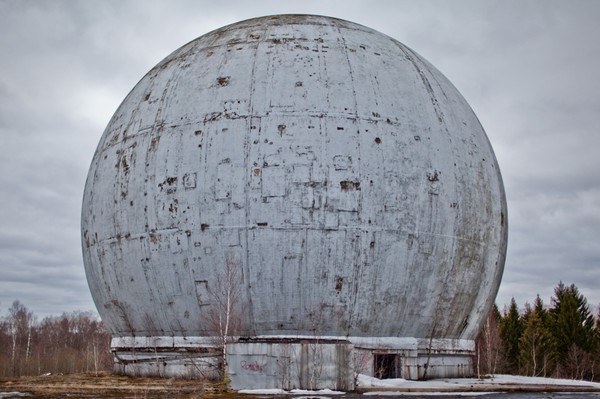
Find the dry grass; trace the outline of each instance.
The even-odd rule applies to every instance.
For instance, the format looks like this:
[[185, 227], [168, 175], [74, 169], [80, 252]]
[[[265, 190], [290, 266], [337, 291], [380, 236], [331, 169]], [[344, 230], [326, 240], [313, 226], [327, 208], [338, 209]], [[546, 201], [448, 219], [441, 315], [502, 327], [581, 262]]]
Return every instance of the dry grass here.
[[52, 399], [63, 398], [67, 396], [84, 396], [88, 398], [130, 398], [134, 399], [153, 398], [181, 398], [186, 399], [216, 397], [228, 397], [228, 393], [219, 391], [216, 385], [210, 382], [198, 380], [149, 378], [120, 376], [104, 372], [97, 375], [93, 373], [41, 376], [30, 376], [10, 378], [0, 378], [0, 392], [17, 392], [30, 393], [29, 398], [37, 398]]

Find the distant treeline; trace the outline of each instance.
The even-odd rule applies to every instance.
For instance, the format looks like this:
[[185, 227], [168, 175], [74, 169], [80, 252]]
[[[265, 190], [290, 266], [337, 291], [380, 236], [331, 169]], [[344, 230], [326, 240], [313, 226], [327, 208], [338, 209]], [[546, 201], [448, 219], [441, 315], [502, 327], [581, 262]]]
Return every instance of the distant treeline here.
[[550, 306], [545, 306], [538, 294], [531, 305], [526, 303], [524, 309], [520, 311], [513, 297], [509, 306], [502, 312], [495, 306], [482, 328], [476, 342], [475, 370], [480, 376], [501, 373], [522, 375], [600, 381], [600, 313], [594, 315], [585, 298], [574, 284], [567, 286], [561, 282], [555, 289]]
[[46, 317], [39, 323], [35, 316], [20, 301], [15, 301], [8, 310], [8, 314], [0, 319], [0, 377], [12, 376], [39, 375], [47, 373], [76, 373], [105, 371], [112, 369], [112, 355], [110, 351], [110, 334], [106, 331], [97, 315], [90, 312], [80, 312], [66, 313], [57, 317]]
[[[501, 313], [496, 305], [484, 324], [476, 341], [476, 353], [473, 366], [477, 375], [512, 374], [600, 381], [600, 314], [595, 318], [585, 298], [574, 285], [567, 286], [560, 282], [555, 290], [549, 307], [544, 305], [538, 294], [532, 305], [526, 304], [522, 311], [514, 301]], [[19, 301], [15, 301], [8, 310], [8, 314], [0, 319], [0, 376], [40, 375], [46, 373], [74, 373], [108, 371], [112, 369], [112, 355], [110, 351], [110, 336], [97, 316], [90, 312], [80, 312], [66, 313], [60, 316], [44, 318], [41, 322]]]

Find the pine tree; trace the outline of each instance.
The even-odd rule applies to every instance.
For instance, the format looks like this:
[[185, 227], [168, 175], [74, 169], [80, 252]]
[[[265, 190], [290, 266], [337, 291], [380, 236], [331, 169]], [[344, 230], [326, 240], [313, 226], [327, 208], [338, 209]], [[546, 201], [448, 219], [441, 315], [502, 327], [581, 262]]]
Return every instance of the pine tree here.
[[529, 308], [524, 317], [524, 329], [519, 342], [519, 352], [520, 350], [519, 362], [522, 374], [534, 376], [546, 376], [551, 368], [554, 355], [552, 339], [548, 324], [547, 311], [544, 309], [542, 301], [538, 294], [536, 298], [533, 309]]
[[[600, 367], [600, 304], [597, 309], [598, 311], [595, 322], [594, 343], [595, 349], [593, 359], [594, 357], [593, 369], [598, 370]], [[597, 371], [596, 373], [592, 378], [593, 381], [600, 381], [600, 376]]]
[[573, 378], [586, 378], [593, 370], [593, 357], [597, 344], [594, 328], [594, 318], [589, 309], [587, 301], [574, 284], [567, 287], [561, 281], [555, 289], [555, 295], [552, 299], [554, 305], [551, 311], [552, 319], [552, 329], [558, 361], [557, 376]]
[[515, 299], [512, 297], [509, 309], [505, 313], [502, 319], [500, 333], [502, 339], [505, 347], [505, 352], [507, 367], [506, 372], [517, 374], [519, 371], [519, 342], [523, 329], [523, 325]]

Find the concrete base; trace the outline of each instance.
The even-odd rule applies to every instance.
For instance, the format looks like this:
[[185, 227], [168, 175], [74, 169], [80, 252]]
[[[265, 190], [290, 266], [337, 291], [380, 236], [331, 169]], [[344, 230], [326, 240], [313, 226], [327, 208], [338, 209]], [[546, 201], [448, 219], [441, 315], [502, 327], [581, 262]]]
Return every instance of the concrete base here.
[[219, 372], [222, 359], [222, 352], [214, 343], [214, 339], [202, 337], [114, 337], [111, 342], [111, 350], [114, 356], [114, 362], [113, 371], [118, 374], [126, 375], [169, 378], [205, 378], [217, 380], [220, 376]]
[[[263, 336], [259, 337], [238, 337], [227, 345], [227, 369], [233, 389], [281, 388], [286, 389], [331, 389], [349, 391], [356, 389], [357, 375], [362, 374], [382, 379], [391, 378], [402, 378], [412, 380], [451, 377], [470, 377], [473, 373], [474, 341], [468, 340], [401, 338], [395, 337], [345, 337]], [[167, 377], [202, 378], [218, 378], [222, 356], [214, 338], [198, 337], [121, 337], [112, 339], [112, 348], [115, 358], [115, 371], [122, 374]]]

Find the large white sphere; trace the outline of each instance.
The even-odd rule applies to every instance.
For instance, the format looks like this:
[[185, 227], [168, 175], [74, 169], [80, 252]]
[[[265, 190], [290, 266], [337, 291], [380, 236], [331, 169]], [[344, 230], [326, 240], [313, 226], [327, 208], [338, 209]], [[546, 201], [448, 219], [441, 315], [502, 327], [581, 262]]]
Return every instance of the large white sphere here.
[[494, 301], [503, 271], [507, 233], [506, 203], [499, 168], [486, 134], [466, 101], [444, 76], [420, 56], [396, 40], [360, 25], [329, 17], [281, 15], [243, 21], [206, 34], [175, 51], [144, 76], [123, 101], [104, 132], [92, 162], [84, 193], [82, 224], [84, 263], [91, 291], [103, 321], [114, 336], [214, 336], [206, 318], [211, 305], [211, 291], [229, 256], [240, 272], [242, 336], [280, 334], [337, 336], [473, 338]]

